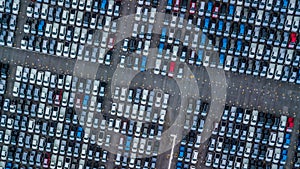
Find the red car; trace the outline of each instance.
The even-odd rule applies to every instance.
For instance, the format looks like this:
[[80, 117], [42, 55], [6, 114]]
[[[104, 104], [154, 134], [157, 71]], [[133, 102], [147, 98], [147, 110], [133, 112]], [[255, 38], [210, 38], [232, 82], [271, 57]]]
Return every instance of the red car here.
[[169, 77], [173, 77], [174, 75], [175, 66], [175, 62], [171, 61], [173, 62], [170, 62], [169, 70], [168, 75]]
[[297, 40], [297, 34], [294, 32], [293, 31], [290, 35], [290, 40], [288, 46], [290, 48], [294, 48], [295, 45]]
[[190, 7], [189, 13], [191, 14], [195, 14], [196, 10], [196, 3], [195, 2], [191, 2]]
[[294, 126], [294, 118], [293, 117], [289, 117], [287, 121], [287, 125], [286, 130], [288, 132], [292, 132], [292, 130]]
[[218, 18], [218, 14], [219, 14], [220, 7], [219, 3], [215, 3], [215, 4], [212, 11], [212, 18]]
[[109, 38], [108, 44], [108, 48], [111, 49], [115, 48], [114, 47], [114, 38]]
[[63, 90], [61, 90], [57, 92], [54, 96], [54, 101], [55, 105], [60, 105], [60, 103], [62, 99]]
[[81, 109], [82, 102], [83, 96], [82, 94], [76, 94], [76, 104], [75, 102], [76, 108]]
[[173, 4], [173, 10], [174, 12], [178, 12], [179, 10], [180, 4], [180, 0], [175, 0]]
[[51, 157], [50, 153], [45, 153], [43, 164], [43, 168], [49, 168]]

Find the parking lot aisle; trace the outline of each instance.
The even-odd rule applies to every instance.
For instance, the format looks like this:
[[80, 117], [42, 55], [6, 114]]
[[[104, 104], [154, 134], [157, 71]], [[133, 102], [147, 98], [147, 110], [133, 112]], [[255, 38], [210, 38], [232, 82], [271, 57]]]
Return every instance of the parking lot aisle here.
[[294, 126], [293, 131], [291, 135], [291, 143], [288, 149], [288, 154], [286, 164], [286, 166], [284, 167], [289, 168], [293, 168], [294, 164], [293, 162], [294, 160], [295, 150], [298, 148], [296, 147], [298, 142], [299, 129], [300, 129], [299, 127], [300, 123], [299, 114], [297, 111], [296, 116], [294, 119]]
[[133, 14], [135, 13], [135, 9], [136, 9], [137, 2], [133, 0], [132, 1], [126, 0], [127, 1], [122, 1], [121, 6], [122, 6], [122, 10], [120, 11], [120, 15], [121, 17], [124, 16], [128, 15]]
[[20, 48], [20, 43], [24, 35], [23, 27], [26, 22], [26, 17], [27, 19], [26, 12], [27, 6], [29, 5], [30, 1], [24, 0], [26, 1], [21, 1], [23, 2], [19, 4], [20, 6], [19, 13], [17, 19], [17, 25], [15, 33], [14, 42], [15, 46], [13, 47], [17, 47]]
[[9, 63], [12, 66], [20, 65], [24, 66], [28, 66], [40, 69], [47, 70], [45, 69], [52, 71], [56, 73], [65, 73], [67, 72], [72, 73], [76, 61], [72, 59], [57, 57], [30, 51], [26, 51], [18, 49], [10, 48], [0, 47], [0, 53], [2, 53], [0, 60], [5, 63]]
[[165, 8], [166, 6], [165, 5], [167, 4], [167, 0], [160, 0], [158, 3], [157, 11], [160, 12], [165, 12]]

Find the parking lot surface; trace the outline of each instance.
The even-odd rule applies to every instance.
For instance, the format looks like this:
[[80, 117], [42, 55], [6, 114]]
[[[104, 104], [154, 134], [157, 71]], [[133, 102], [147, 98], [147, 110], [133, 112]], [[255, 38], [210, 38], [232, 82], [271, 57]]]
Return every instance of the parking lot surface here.
[[[162, 169], [177, 168], [230, 168], [232, 162], [236, 168], [296, 168], [300, 166], [299, 145], [300, 77], [299, 65], [300, 59], [299, 25], [300, 17], [300, 4], [286, 0], [270, 3], [234, 1], [223, 0], [219, 2], [191, 0], [187, 1], [174, 0], [102, 1], [80, 0], [77, 4], [67, 0], [59, 1], [26, 1], [19, 4], [19, 11], [12, 10], [17, 19], [9, 18], [13, 24], [2, 26], [0, 51], [1, 73], [1, 124], [1, 155], [0, 166], [8, 168], [28, 168], [36, 166], [47, 168], [102, 168], [157, 168]], [[9, 64], [7, 79], [2, 72], [4, 64]], [[42, 140], [48, 143], [38, 150], [36, 142]], [[50, 130], [39, 132], [39, 126], [49, 125]], [[30, 154], [24, 153], [23, 147], [34, 152]], [[23, 138], [25, 143], [16, 142], [16, 138]], [[16, 35], [11, 43], [11, 31]], [[19, 129], [18, 122], [26, 127]], [[8, 13], [10, 7], [5, 7], [5, 12]], [[59, 118], [53, 115], [59, 111]], [[37, 81], [31, 82], [32, 75]], [[25, 91], [33, 92], [24, 96]], [[3, 25], [8, 24], [4, 18]], [[10, 32], [7, 36], [2, 32]], [[263, 20], [263, 16], [270, 19]], [[50, 118], [49, 112], [53, 112]], [[255, 156], [259, 152], [259, 158]]]

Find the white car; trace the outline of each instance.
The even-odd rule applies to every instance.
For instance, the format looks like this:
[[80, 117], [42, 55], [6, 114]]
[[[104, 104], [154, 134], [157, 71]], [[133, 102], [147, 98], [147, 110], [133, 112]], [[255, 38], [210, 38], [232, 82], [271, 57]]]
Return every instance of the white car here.
[[276, 64], [273, 63], [269, 64], [269, 67], [267, 73], [267, 79], [272, 79], [274, 75], [275, 71], [275, 65]]
[[161, 106], [162, 94], [161, 92], [157, 92], [156, 94], [155, 107], [160, 107]]
[[135, 9], [138, 9], [136, 10], [135, 19], [136, 21], [140, 21], [141, 19], [142, 9], [143, 8], [139, 6]]
[[20, 86], [20, 82], [15, 82], [14, 84], [13, 91], [13, 95], [14, 97], [18, 97], [19, 95]]
[[21, 66], [17, 66], [15, 77], [17, 81], [21, 81], [22, 77], [23, 67]]

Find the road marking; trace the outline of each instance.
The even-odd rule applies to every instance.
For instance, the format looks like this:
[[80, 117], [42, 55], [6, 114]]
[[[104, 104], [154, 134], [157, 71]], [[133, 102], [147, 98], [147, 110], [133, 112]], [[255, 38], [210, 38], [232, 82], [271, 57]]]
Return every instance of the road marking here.
[[176, 138], [177, 138], [177, 135], [173, 135], [173, 134], [169, 136], [173, 137], [173, 140], [171, 152], [169, 161], [168, 168], [169, 169], [171, 168], [171, 165], [173, 157], [174, 150]]

